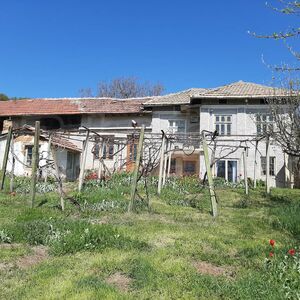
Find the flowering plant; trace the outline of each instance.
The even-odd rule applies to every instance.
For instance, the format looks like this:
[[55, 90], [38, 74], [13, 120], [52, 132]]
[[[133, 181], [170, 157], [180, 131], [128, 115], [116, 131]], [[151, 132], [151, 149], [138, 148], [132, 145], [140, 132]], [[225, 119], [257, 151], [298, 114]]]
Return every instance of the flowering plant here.
[[286, 299], [300, 299], [300, 253], [299, 249], [295, 248], [290, 248], [284, 253], [275, 250], [275, 244], [276, 244], [275, 240], [271, 239], [268, 244], [272, 247], [269, 253], [268, 258], [265, 259], [265, 266], [267, 271], [268, 279], [272, 281], [277, 281], [281, 287], [281, 291], [282, 291]]

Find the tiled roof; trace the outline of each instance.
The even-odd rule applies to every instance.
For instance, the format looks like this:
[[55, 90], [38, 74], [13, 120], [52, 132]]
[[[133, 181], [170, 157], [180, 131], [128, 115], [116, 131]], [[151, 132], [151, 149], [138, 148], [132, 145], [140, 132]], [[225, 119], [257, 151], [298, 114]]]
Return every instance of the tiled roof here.
[[204, 92], [208, 90], [206, 89], [197, 88], [194, 88], [186, 90], [176, 93], [174, 93], [162, 96], [158, 96], [152, 97], [152, 99], [144, 103], [145, 106], [153, 106], [151, 105], [159, 106], [172, 105], [189, 104], [190, 102], [191, 97], [195, 94], [199, 93], [206, 93]]
[[286, 95], [286, 90], [258, 84], [247, 82], [239, 81], [230, 84], [219, 87], [206, 90], [204, 93], [200, 92], [201, 93], [195, 93], [192, 97], [207, 98], [218, 98], [222, 97], [227, 98], [262, 98], [276, 96], [281, 96]]
[[258, 84], [240, 81], [237, 82], [233, 83], [219, 87], [206, 89], [204, 88], [194, 88], [180, 92], [163, 96], [158, 96], [154, 97], [150, 100], [144, 103], [145, 106], [160, 106], [171, 105], [190, 104], [192, 98], [203, 98], [201, 99], [210, 98], [208, 99], [215, 98], [263, 98], [275, 96], [287, 96], [287, 91], [283, 89], [275, 88]]
[[147, 101], [151, 98], [140, 98], [123, 100], [102, 98], [59, 98], [55, 99], [28, 99], [20, 100], [0, 101], [0, 116], [38, 115], [60, 115], [83, 114], [103, 113], [118, 114], [138, 113], [142, 112], [142, 103]]
[[[82, 152], [82, 150], [76, 145], [68, 139], [63, 137], [58, 134], [53, 134], [51, 138], [51, 142], [52, 144], [61, 148], [66, 149], [77, 152]], [[18, 128], [16, 132], [20, 135], [33, 135], [35, 130], [35, 128], [31, 126], [27, 125], [25, 125], [20, 128]], [[49, 140], [49, 135], [47, 131], [41, 130], [40, 133], [40, 137], [45, 140]]]
[[63, 148], [77, 152], [82, 152], [82, 150], [76, 145], [66, 138], [64, 138], [58, 135], [53, 135], [51, 141], [52, 144], [57, 146], [61, 148]]

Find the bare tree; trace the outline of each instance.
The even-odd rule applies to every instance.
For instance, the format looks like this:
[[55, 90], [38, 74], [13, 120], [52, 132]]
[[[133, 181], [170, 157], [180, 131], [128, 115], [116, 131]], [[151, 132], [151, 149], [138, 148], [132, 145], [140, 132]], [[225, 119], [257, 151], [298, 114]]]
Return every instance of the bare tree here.
[[[279, 80], [282, 88], [278, 94], [278, 90], [274, 89], [274, 95], [268, 98], [267, 101], [273, 120], [275, 126], [267, 126], [266, 134], [272, 137], [292, 159], [294, 166], [293, 170], [295, 177], [299, 177], [300, 171], [300, 87], [298, 78], [299, 76], [300, 67], [297, 65], [300, 60], [300, 53], [292, 47], [290, 43], [298, 40], [300, 33], [300, 27], [293, 27], [290, 29], [270, 34], [259, 34], [253, 33], [251, 34], [257, 38], [268, 39], [283, 41], [289, 51], [295, 59], [296, 62], [294, 67], [284, 63], [280, 65], [268, 65], [272, 70], [278, 72], [277, 81]], [[288, 15], [300, 16], [300, 1], [293, 1], [277, 0], [278, 6], [271, 5], [267, 4], [268, 7], [281, 14]], [[282, 78], [284, 76], [287, 78]]]
[[[99, 97], [104, 97], [125, 99], [130, 98], [152, 96], [157, 96], [162, 94], [164, 87], [159, 83], [154, 84], [147, 82], [140, 82], [137, 78], [133, 77], [122, 77], [113, 79], [109, 82], [102, 81], [98, 83], [97, 92], [94, 96]], [[92, 90], [89, 88], [85, 89], [81, 89], [79, 92], [82, 97], [92, 97], [93, 95]]]

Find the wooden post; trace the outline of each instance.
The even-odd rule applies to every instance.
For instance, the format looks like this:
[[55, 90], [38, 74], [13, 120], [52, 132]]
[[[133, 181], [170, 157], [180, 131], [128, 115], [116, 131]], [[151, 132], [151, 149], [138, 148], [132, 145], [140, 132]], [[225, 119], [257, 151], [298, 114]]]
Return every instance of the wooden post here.
[[[52, 152], [51, 150], [51, 146], [52, 136], [51, 134], [49, 135], [48, 146], [47, 151], [46, 164], [48, 164], [48, 162], [50, 159], [50, 153]], [[45, 177], [45, 183], [46, 183], [48, 179], [49, 167], [48, 165], [47, 165]]]
[[257, 159], [258, 145], [258, 141], [256, 140], [255, 146], [255, 150], [254, 165], [254, 190], [257, 186]]
[[270, 156], [269, 152], [270, 144], [270, 139], [268, 135], [266, 142], [266, 193], [269, 194], [270, 192]]
[[11, 194], [14, 190], [14, 177], [15, 165], [14, 148], [14, 138], [12, 134], [11, 146], [12, 160], [11, 176], [10, 179], [10, 192]]
[[165, 143], [166, 137], [165, 138], [165, 134], [163, 131], [162, 140], [160, 156], [160, 163], [159, 172], [158, 189], [158, 194], [160, 197], [161, 192], [162, 182], [163, 171], [164, 161]]
[[[63, 198], [64, 193], [63, 191], [62, 180], [60, 174], [59, 169], [56, 152], [54, 148], [50, 145], [50, 149], [54, 163], [54, 168], [56, 177], [58, 181], [58, 189], [60, 197], [60, 202], [62, 211], [64, 211], [65, 207], [64, 196]], [[50, 159], [50, 155], [49, 153], [49, 157]], [[51, 142], [50, 140], [49, 142]]]
[[248, 183], [247, 166], [247, 148], [244, 148], [243, 155], [243, 160], [244, 174], [245, 190], [245, 194], [248, 195], [249, 193], [248, 187]]
[[104, 151], [105, 143], [104, 144], [104, 140], [103, 137], [99, 148], [99, 164], [98, 175], [98, 179], [101, 180], [102, 176], [103, 167], [102, 162]]
[[7, 138], [6, 143], [5, 149], [2, 166], [1, 179], [0, 190], [3, 190], [4, 188], [5, 179], [6, 173], [7, 165], [9, 154], [10, 147], [12, 136], [12, 127], [10, 126], [8, 130]]
[[171, 145], [170, 143], [168, 158], [168, 163], [167, 178], [171, 177], [170, 176], [170, 172], [171, 168], [172, 156]]
[[287, 188], [291, 188], [291, 179], [289, 167], [289, 158], [288, 154], [284, 153], [284, 158], [285, 174], [285, 187]]
[[36, 120], [35, 125], [34, 145], [33, 150], [32, 165], [31, 184], [31, 207], [33, 208], [34, 206], [36, 193], [36, 189], [37, 173], [39, 162], [39, 147], [40, 127], [40, 122]]
[[86, 161], [87, 157], [88, 143], [90, 132], [91, 131], [87, 130], [86, 136], [83, 148], [81, 163], [80, 170], [79, 180], [79, 184], [78, 188], [79, 192], [81, 192], [83, 184], [84, 178], [85, 169]]
[[168, 157], [168, 152], [169, 144], [167, 139], [166, 148], [166, 153], [163, 155], [165, 155], [164, 159], [163, 170], [163, 175], [162, 186], [166, 185], [165, 184], [166, 178], [167, 169]]
[[208, 181], [209, 187], [210, 197], [211, 201], [212, 211], [213, 217], [216, 217], [218, 213], [217, 212], [217, 203], [216, 198], [211, 171], [209, 156], [207, 143], [206, 141], [205, 134], [203, 131], [202, 133], [203, 147], [205, 163]]
[[128, 208], [128, 212], [131, 212], [135, 210], [135, 199], [137, 186], [138, 174], [141, 160], [143, 149], [144, 135], [145, 127], [146, 126], [142, 125], [140, 133], [136, 159], [134, 170], [132, 178], [131, 198]]

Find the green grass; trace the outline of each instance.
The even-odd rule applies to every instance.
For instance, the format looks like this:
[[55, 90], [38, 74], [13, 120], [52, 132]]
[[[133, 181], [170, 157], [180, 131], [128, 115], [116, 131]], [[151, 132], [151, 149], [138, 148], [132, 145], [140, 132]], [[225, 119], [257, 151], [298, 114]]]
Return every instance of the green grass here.
[[[277, 273], [266, 269], [264, 261], [272, 249], [268, 243], [271, 238], [276, 241], [276, 255], [279, 259], [288, 249], [299, 246], [300, 206], [300, 190], [273, 189], [271, 196], [265, 197], [264, 192], [250, 190], [250, 196], [246, 198], [241, 189], [219, 189], [217, 193], [219, 197], [219, 217], [215, 220], [211, 217], [209, 198], [206, 190], [198, 186], [196, 181], [172, 182], [164, 189], [160, 199], [155, 196], [151, 187], [152, 210], [150, 214], [141, 205], [137, 214], [130, 214], [126, 212], [130, 190], [127, 178], [122, 177], [100, 188], [89, 187], [81, 194], [73, 194], [85, 210], [80, 211], [68, 202], [64, 213], [55, 207], [59, 200], [55, 194], [38, 195], [36, 203], [44, 202], [43, 206], [32, 209], [28, 208], [29, 196], [0, 194], [0, 230], [4, 230], [16, 245], [12, 248], [0, 246], [0, 294], [2, 299], [284, 299], [285, 291]], [[26, 268], [20, 268], [16, 265], [20, 257], [31, 255], [33, 245], [42, 245], [48, 246], [50, 256], [38, 263]], [[226, 271], [223, 275], [216, 276], [196, 268], [197, 263], [204, 263], [213, 268], [219, 267]], [[108, 278], [115, 274], [122, 274], [128, 281], [125, 289], [110, 282]], [[300, 281], [293, 286], [294, 291], [300, 291]], [[102, 205], [103, 201], [118, 203], [118, 205]], [[10, 263], [11, 268], [5, 268]]]

